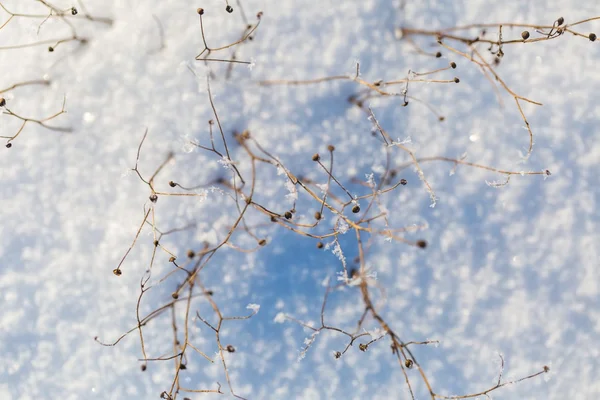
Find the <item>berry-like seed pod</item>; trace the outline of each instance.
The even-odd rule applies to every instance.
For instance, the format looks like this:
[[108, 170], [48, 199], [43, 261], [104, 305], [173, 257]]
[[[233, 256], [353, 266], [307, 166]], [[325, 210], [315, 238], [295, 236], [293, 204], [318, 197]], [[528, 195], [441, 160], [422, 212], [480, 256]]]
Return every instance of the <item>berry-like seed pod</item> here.
[[456, 69], [457, 66], [455, 62], [451, 62], [450, 64], [451, 68]]
[[312, 160], [315, 161], [315, 162], [320, 160], [320, 155], [317, 153], [316, 153], [312, 156]]
[[169, 181], [169, 186], [172, 187], [176, 187], [177, 184], [173, 181]]
[[400, 180], [400, 184], [402, 185], [406, 185], [407, 184], [407, 180], [403, 178], [403, 179]]
[[177, 292], [173, 292], [171, 296], [172, 296], [173, 299], [178, 299], [179, 296]]
[[412, 368], [414, 363], [413, 362], [411, 359], [406, 359], [405, 363], [405, 367], [409, 369]]
[[589, 40], [592, 42], [593, 42], [597, 39], [597, 35], [594, 33], [590, 33], [588, 36]]
[[564, 23], [564, 19], [563, 17], [559, 17], [556, 22], [557, 22], [558, 26], [560, 26]]
[[338, 359], [342, 356], [341, 352], [337, 351], [335, 353], [334, 351], [334, 356], [337, 360]]
[[54, 47], [50, 46], [49, 48], [48, 46], [48, 51], [50, 52], [54, 52]]
[[233, 8], [229, 5], [226, 6], [226, 10], [228, 13], [232, 13], [233, 12]]
[[198, 7], [197, 12], [199, 15], [203, 15], [204, 14], [204, 10], [203, 8], [199, 8]]
[[6, 100], [2, 97], [0, 97], [0, 107], [4, 107], [6, 104]]
[[122, 275], [122, 271], [121, 270], [117, 268], [118, 269], [114, 269], [113, 272], [113, 274], [117, 276], [121, 276]]
[[527, 40], [530, 36], [530, 35], [529, 31], [523, 31], [521, 34], [521, 36], [523, 40]]
[[262, 239], [257, 243], [261, 246], [265, 246], [267, 243], [268, 242], [264, 239]]
[[188, 258], [194, 258], [195, 256], [195, 252], [192, 250], [188, 250], [187, 255]]
[[442, 57], [442, 53], [440, 52], [436, 52], [435, 57], [438, 58]]
[[158, 198], [159, 197], [155, 194], [153, 194], [149, 196], [149, 200], [153, 203], [156, 203]]
[[454, 80], [455, 83], [459, 83], [460, 81], [458, 77], [455, 77]]
[[352, 212], [355, 213], [355, 214], [360, 212], [360, 206], [358, 205], [354, 205], [353, 209], [352, 207]]
[[321, 220], [322, 216], [321, 212], [317, 211], [316, 213], [315, 211], [314, 218], [317, 220]]
[[6, 148], [11, 148], [12, 147], [12, 143], [7, 143], [6, 146]]
[[318, 242], [316, 246], [317, 246], [317, 248], [321, 249], [325, 246], [324, 245], [322, 242]]
[[335, 148], [334, 146], [330, 144], [330, 145], [327, 146], [328, 151], [332, 152], [336, 149]]
[[418, 240], [416, 243], [416, 244], [419, 248], [423, 248], [423, 249], [427, 247], [427, 242], [424, 240]]
[[226, 350], [231, 353], [234, 353], [235, 351], [235, 349], [233, 345], [229, 344], [228, 346], [227, 344]]
[[176, 259], [177, 258], [173, 256], [169, 258], [169, 262], [171, 262], [171, 263], [175, 261]]
[[158, 240], [154, 240], [153, 245], [154, 243], [155, 248], [156, 247], [159, 245], [159, 241]]
[[292, 219], [292, 213], [290, 211], [286, 211], [284, 215], [285, 218], [289, 220], [290, 219]]

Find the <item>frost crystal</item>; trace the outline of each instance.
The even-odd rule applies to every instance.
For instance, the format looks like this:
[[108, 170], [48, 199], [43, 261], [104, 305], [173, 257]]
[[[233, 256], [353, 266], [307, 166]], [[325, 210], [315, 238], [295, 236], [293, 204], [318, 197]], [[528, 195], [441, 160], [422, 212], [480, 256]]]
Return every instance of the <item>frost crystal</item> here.
[[220, 164], [226, 169], [232, 171], [233, 169], [232, 164], [233, 166], [233, 161], [229, 158], [224, 156], [217, 162]]
[[251, 303], [247, 305], [246, 308], [252, 310], [254, 314], [258, 313], [259, 309], [260, 309], [260, 305], [252, 303]]
[[337, 232], [344, 234], [349, 230], [349, 226], [347, 222], [342, 218], [340, 217], [337, 222]]

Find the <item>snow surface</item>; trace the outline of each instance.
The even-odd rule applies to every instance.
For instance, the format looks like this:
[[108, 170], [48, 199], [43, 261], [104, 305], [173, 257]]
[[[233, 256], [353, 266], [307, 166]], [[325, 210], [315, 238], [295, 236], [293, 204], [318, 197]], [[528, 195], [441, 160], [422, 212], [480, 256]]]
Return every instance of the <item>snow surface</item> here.
[[[466, 152], [468, 161], [514, 170], [550, 170], [553, 176], [514, 176], [507, 186], [497, 189], [485, 184], [502, 176], [460, 165], [451, 177], [452, 164], [428, 163], [422, 167], [439, 200], [434, 209], [416, 173], [409, 168], [401, 173], [410, 183], [382, 199], [392, 227], [427, 224], [427, 230], [407, 234], [407, 240], [426, 239], [430, 245], [424, 250], [378, 238], [367, 253], [367, 263], [388, 296], [380, 311], [404, 340], [440, 339], [441, 345], [412, 348], [436, 392], [449, 395], [476, 392], [495, 385], [500, 351], [506, 361], [505, 376], [518, 378], [551, 366], [550, 374], [491, 392], [493, 399], [591, 399], [600, 397], [600, 335], [599, 202], [600, 112], [595, 102], [600, 91], [599, 44], [567, 35], [552, 41], [507, 47], [497, 72], [520, 94], [545, 104], [523, 106], [536, 136], [534, 150], [526, 164], [519, 163], [529, 137], [511, 97], [503, 94], [504, 108], [500, 107], [490, 83], [469, 61], [442, 49], [442, 59], [418, 55], [410, 45], [395, 38], [394, 29], [400, 25], [430, 29], [483, 22], [551, 23], [562, 15], [567, 23], [598, 15], [596, 3], [568, 0], [497, 1], [461, 0], [393, 2], [386, 0], [342, 1], [324, 0], [242, 1], [250, 21], [259, 10], [265, 13], [254, 40], [237, 47], [238, 60], [254, 60], [255, 66], [235, 65], [230, 80], [223, 79], [228, 66], [211, 63], [213, 98], [226, 134], [247, 129], [295, 175], [327, 182], [310, 156], [335, 143], [335, 176], [347, 183], [381, 168], [385, 161], [380, 143], [372, 138], [368, 116], [345, 101], [359, 87], [351, 81], [302, 86], [258, 86], [261, 79], [308, 79], [353, 73], [358, 59], [364, 80], [403, 78], [408, 70], [427, 71], [456, 62], [459, 68], [441, 75], [445, 80], [460, 76], [461, 83], [411, 85], [411, 94], [432, 103], [447, 119], [442, 123], [425, 107], [415, 102], [404, 108], [398, 98], [373, 100], [370, 104], [380, 122], [395, 139], [410, 136], [417, 155], [458, 157]], [[174, 150], [175, 158], [157, 178], [157, 187], [167, 192], [169, 179], [192, 186], [228, 173], [213, 154], [184, 148], [186, 137], [208, 144], [208, 120], [213, 117], [206, 89], [206, 66], [194, 60], [202, 46], [196, 6], [205, 7], [206, 39], [215, 46], [238, 39], [242, 24], [237, 3], [229, 15], [223, 2], [85, 0], [90, 14], [114, 18], [112, 27], [78, 20], [76, 26], [91, 41], [83, 48], [67, 42], [50, 54], [45, 46], [0, 51], [0, 89], [17, 82], [46, 77], [52, 85], [23, 87], [4, 95], [11, 109], [28, 116], [47, 116], [59, 110], [65, 95], [67, 113], [51, 122], [74, 128], [72, 133], [56, 133], [31, 124], [0, 156], [0, 393], [1, 399], [151, 399], [171, 386], [173, 362], [152, 362], [142, 373], [140, 341], [135, 332], [113, 347], [100, 346], [93, 337], [110, 343], [136, 324], [135, 309], [141, 279], [153, 250], [151, 229], [145, 229], [117, 278], [112, 272], [136, 235], [150, 192], [134, 173], [126, 173], [135, 163], [137, 147], [147, 127], [149, 133], [141, 152], [140, 169], [146, 177]], [[298, 356], [311, 332], [283, 318], [283, 314], [318, 324], [326, 277], [334, 279], [343, 267], [334, 253], [315, 248], [315, 241], [269, 225], [258, 230], [270, 242], [258, 252], [246, 254], [225, 247], [204, 271], [203, 280], [226, 316], [260, 311], [248, 320], [226, 323], [222, 340], [237, 350], [226, 356], [235, 393], [251, 399], [409, 399], [406, 384], [385, 338], [361, 352], [356, 345], [338, 360], [332, 354], [346, 345], [345, 337], [322, 331], [299, 363]], [[164, 230], [195, 224], [194, 228], [165, 237], [163, 244], [184, 258], [187, 250], [224, 236], [236, 215], [234, 203], [225, 195], [209, 190], [205, 199], [161, 197], [155, 206], [158, 226]], [[0, 47], [66, 36], [69, 28], [53, 17], [38, 30], [40, 19], [16, 18], [0, 31]], [[364, 310], [357, 287], [331, 294], [325, 322], [351, 330]], [[180, 380], [189, 387], [213, 389], [219, 381], [230, 398], [221, 362], [211, 364], [196, 354]], [[286, 179], [273, 168], [260, 170], [260, 202], [281, 212], [291, 205]], [[145, 331], [151, 356], [158, 357], [172, 351], [171, 321], [169, 316], [153, 321]], [[211, 357], [217, 350], [212, 330], [194, 319], [192, 333], [195, 345]], [[142, 314], [168, 301], [176, 281], [166, 281], [143, 301]], [[34, 1], [8, 0], [1, 2], [13, 12], [40, 13], [45, 9]], [[339, 238], [349, 265], [357, 254], [352, 230]], [[0, 115], [0, 135], [13, 135], [19, 122], [7, 115]], [[420, 399], [428, 398], [415, 369], [408, 371]], [[169, 271], [168, 255], [159, 254], [156, 271]], [[235, 245], [252, 248], [252, 239], [240, 234]], [[213, 318], [206, 301], [197, 307], [207, 319]], [[164, 29], [165, 48], [157, 52], [160, 46], [158, 18]], [[232, 160], [243, 159], [243, 151], [232, 143]], [[600, 22], [594, 21], [581, 28], [599, 33]], [[396, 163], [409, 161], [406, 154], [398, 150]], [[214, 398], [216, 394], [189, 394], [189, 398]], [[310, 220], [315, 207], [298, 210]], [[269, 222], [255, 214], [248, 224]], [[79, 4], [55, 0], [63, 9]], [[520, 31], [504, 28], [505, 35], [519, 36]], [[333, 230], [336, 218], [327, 214], [329, 226]], [[372, 319], [365, 325], [370, 331], [378, 327]], [[0, 25], [8, 17], [0, 11]]]

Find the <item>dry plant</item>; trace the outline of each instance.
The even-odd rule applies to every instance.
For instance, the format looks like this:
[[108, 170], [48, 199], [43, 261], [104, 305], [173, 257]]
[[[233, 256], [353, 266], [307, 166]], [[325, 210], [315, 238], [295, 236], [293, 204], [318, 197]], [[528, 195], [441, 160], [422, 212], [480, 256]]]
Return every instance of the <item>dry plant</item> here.
[[[373, 146], [381, 147], [386, 155], [384, 172], [350, 180], [334, 171], [336, 150], [334, 143], [316, 151], [311, 160], [320, 168], [325, 184], [298, 175], [247, 130], [234, 133], [233, 138], [226, 134], [207, 79], [208, 101], [214, 117], [207, 124], [208, 134], [204, 141], [190, 141], [186, 143], [213, 157], [226, 169], [228, 177], [216, 176], [211, 182], [185, 185], [165, 177], [167, 165], [178, 156], [168, 153], [149, 175], [140, 170], [139, 161], [148, 132], [144, 133], [138, 147], [133, 170], [148, 192], [149, 204], [144, 204], [137, 232], [113, 272], [117, 277], [127, 273], [126, 261], [147, 228], [152, 234], [153, 248], [149, 264], [140, 279], [134, 326], [114, 341], [106, 343], [94, 338], [104, 346], [114, 346], [131, 334], [139, 336], [141, 370], [145, 371], [149, 362], [173, 362], [173, 373], [166, 381], [160, 398], [173, 400], [191, 393], [224, 393], [220, 382], [209, 388], [187, 387], [181, 379], [189, 365], [195, 359], [221, 364], [229, 393], [240, 399], [230, 375], [228, 356], [236, 352], [235, 344], [226, 343], [223, 337], [224, 326], [252, 318], [261, 308], [256, 304], [249, 304], [247, 314], [225, 315], [218, 299], [218, 288], [209, 289], [205, 284], [207, 267], [214, 266], [215, 255], [229, 251], [249, 253], [258, 251], [269, 244], [265, 234], [266, 230], [283, 229], [314, 241], [317, 248], [329, 250], [339, 259], [341, 270], [335, 284], [327, 284], [317, 325], [306, 323], [290, 315], [278, 314], [277, 322], [290, 320], [311, 331], [300, 354], [302, 359], [323, 331], [346, 339], [331, 358], [338, 359], [354, 348], [366, 353], [370, 347], [386, 343], [412, 398], [416, 398], [414, 377], [407, 372], [416, 368], [421, 384], [433, 399], [464, 399], [484, 396], [507, 385], [534, 378], [550, 370], [547, 366], [516, 380], [503, 380], [504, 359], [500, 355], [501, 367], [496, 383], [475, 393], [447, 396], [432, 388], [428, 372], [419, 362], [413, 348], [438, 342], [429, 340], [406, 340], [383, 315], [374, 300], [375, 293], [386, 290], [376, 282], [368, 261], [370, 245], [377, 237], [426, 250], [428, 243], [421, 239], [416, 240], [407, 235], [415, 227], [391, 227], [381, 199], [402, 189], [411, 182], [400, 174], [408, 167], [414, 168], [434, 207], [437, 196], [421, 167], [422, 163], [440, 161], [467, 168], [476, 168], [504, 177], [504, 181], [488, 183], [493, 186], [505, 186], [513, 176], [551, 175], [547, 169], [526, 172], [494, 167], [445, 156], [419, 157], [406, 141], [394, 140], [365, 101], [377, 97], [401, 97], [403, 107], [413, 101], [424, 104], [432, 110], [440, 121], [446, 120], [433, 106], [409, 94], [409, 88], [421, 83], [442, 84], [459, 84], [459, 77], [429, 78], [456, 70], [456, 62], [451, 62], [447, 67], [425, 72], [408, 71], [407, 76], [396, 79], [372, 81], [361, 78], [359, 64], [354, 75], [325, 77], [300, 81], [282, 80], [261, 81], [260, 85], [306, 85], [337, 81], [353, 81], [360, 89], [348, 100], [368, 114], [373, 127]], [[551, 25], [483, 24], [433, 31], [405, 28], [398, 28], [399, 37], [414, 44], [420, 53], [441, 57], [441, 52], [427, 53], [412, 39], [417, 36], [432, 37], [438, 46], [471, 62], [481, 69], [497, 92], [497, 84], [513, 98], [529, 132], [528, 158], [533, 148], [533, 132], [521, 107], [522, 102], [542, 104], [517, 94], [494, 70], [507, 45], [526, 44], [555, 39], [567, 33], [594, 41], [597, 35], [580, 33], [573, 28], [598, 17], [570, 24], [559, 18]], [[167, 230], [160, 229], [157, 204], [166, 197], [206, 198], [213, 193], [222, 193], [230, 206], [230, 226], [217, 241], [200, 243], [197, 250], [184, 250], [163, 246], [163, 237], [185, 230], [194, 229], [193, 225]], [[203, 48], [196, 61], [249, 64], [236, 59], [235, 48], [253, 37], [261, 21], [262, 13], [258, 12], [256, 24], [249, 24], [238, 1], [238, 7], [245, 25], [239, 40], [216, 47], [209, 47], [203, 24], [204, 9], [198, 9]], [[327, 302], [331, 295], [346, 287], [354, 288], [361, 305], [362, 317], [351, 329], [334, 326], [326, 322]], [[292, 207], [273, 208], [267, 205], [269, 198], [261, 192], [259, 177], [273, 173], [283, 176], [288, 200], [292, 200]], [[170, 321], [171, 348], [167, 351], [148, 347], [147, 332], [159, 318]], [[5, 28], [13, 18], [21, 17], [42, 19], [58, 18], [72, 28], [70, 20], [77, 14], [76, 9], [58, 10], [45, 1], [37, 0], [48, 8], [48, 15], [23, 15], [10, 12], [0, 3], [3, 10], [11, 16], [0, 28]], [[60, 130], [45, 123], [65, 112], [64, 105], [60, 112], [43, 119], [25, 118], [9, 109], [3, 97], [0, 102], [6, 113], [23, 122], [17, 133], [7, 137], [7, 148], [29, 121], [49, 129]], [[195, 342], [191, 330], [194, 324], [202, 324], [209, 328], [217, 350], [215, 357]], [[142, 301], [151, 290], [165, 286], [172, 287], [171, 296], [146, 314], [142, 313]], [[356, 268], [350, 268], [339, 238], [349, 232], [354, 235], [358, 255]], [[516, 39], [503, 39], [503, 27], [529, 29]], [[72, 37], [52, 41], [51, 49], [67, 41], [84, 41], [73, 29]], [[209, 58], [212, 53], [228, 49], [232, 51], [229, 58]], [[156, 271], [160, 255], [168, 258], [168, 269]], [[365, 329], [367, 321], [378, 323], [379, 329], [368, 333]], [[34, 80], [13, 85], [2, 92], [24, 85], [47, 83]], [[498, 31], [497, 40], [486, 37], [488, 30]], [[301, 213], [315, 216], [310, 222], [296, 216]], [[85, 13], [88, 21], [109, 23]], [[468, 36], [469, 30], [483, 30], [477, 37]], [[491, 61], [478, 46], [482, 44], [487, 46]], [[41, 41], [34, 44], [5, 47], [1, 49], [31, 46], [49, 42]], [[241, 155], [234, 160], [232, 148], [235, 144]], [[398, 153], [407, 157], [409, 162], [398, 162]], [[202, 305], [210, 310], [209, 314], [199, 312]], [[226, 12], [233, 13], [233, 7], [227, 3]], [[334, 221], [333, 227], [325, 225], [324, 221]], [[253, 246], [244, 245], [249, 238]]]

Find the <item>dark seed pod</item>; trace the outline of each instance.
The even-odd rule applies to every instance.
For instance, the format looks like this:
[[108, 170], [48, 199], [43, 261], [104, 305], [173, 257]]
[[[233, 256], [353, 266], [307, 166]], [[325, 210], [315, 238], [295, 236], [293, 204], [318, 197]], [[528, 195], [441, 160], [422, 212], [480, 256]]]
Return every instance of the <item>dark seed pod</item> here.
[[257, 243], [261, 246], [265, 246], [267, 243], [268, 242], [264, 239], [262, 239]]
[[557, 25], [560, 26], [564, 23], [564, 19], [563, 17], [559, 17], [556, 22], [557, 22]]
[[173, 299], [178, 299], [179, 296], [177, 292], [173, 292], [171, 296], [172, 296]]
[[318, 242], [316, 246], [317, 246], [318, 249], [322, 249], [324, 246], [324, 245], [322, 242]]
[[455, 62], [451, 62], [450, 64], [451, 68], [456, 69], [457, 65]]
[[199, 8], [198, 7], [197, 12], [199, 15], [203, 15], [204, 14], [204, 10], [203, 8]]
[[459, 83], [460, 81], [458, 77], [455, 77], [454, 80], [455, 83]]
[[410, 359], [406, 359], [405, 363], [405, 367], [409, 369], [413, 367], [414, 362]]
[[521, 34], [521, 36], [523, 40], [527, 40], [530, 36], [530, 35], [529, 31], [523, 31]]
[[317, 211], [316, 213], [315, 211], [314, 217], [316, 220], [320, 220], [322, 219], [322, 215], [321, 212]]
[[312, 156], [312, 160], [315, 161], [315, 162], [320, 160], [320, 155], [317, 153], [316, 153]]
[[159, 197], [155, 194], [153, 194], [149, 196], [149, 200], [153, 203], [156, 203], [158, 198]]
[[442, 57], [442, 53], [440, 52], [436, 52], [435, 57], [438, 58]]
[[231, 353], [234, 353], [236, 351], [233, 345], [229, 344], [228, 346], [227, 344], [226, 350]]
[[403, 179], [400, 180], [400, 184], [402, 185], [406, 185], [407, 184], [407, 180], [403, 178]]
[[228, 13], [232, 13], [233, 12], [233, 8], [229, 5], [226, 6], [226, 10]]
[[330, 145], [327, 146], [328, 151], [332, 152], [336, 149], [335, 148], [334, 146], [330, 144]]
[[427, 247], [427, 242], [424, 240], [418, 240], [416, 243], [416, 244], [419, 248], [423, 248], [423, 249]]
[[72, 15], [74, 16], [78, 14], [78, 10], [74, 7], [72, 7], [71, 10], [70, 9]]
[[285, 218], [289, 220], [292, 219], [292, 213], [290, 211], [286, 211], [284, 215]]
[[169, 181], [169, 186], [172, 187], [176, 187], [177, 184], [173, 181]]
[[121, 270], [117, 268], [118, 269], [114, 269], [113, 272], [113, 274], [117, 276], [121, 276], [122, 275], [122, 271]]
[[49, 53], [50, 52], [54, 52], [54, 47], [50, 46], [48, 48]]
[[594, 33], [590, 33], [588, 36], [589, 40], [592, 42], [596, 41], [597, 37], [598, 36]]
[[12, 143], [7, 143], [6, 146], [6, 148], [11, 148], [12, 147]]
[[188, 250], [187, 255], [188, 258], [194, 258], [195, 256], [195, 252], [192, 250]]
[[355, 214], [360, 212], [360, 207], [359, 205], [355, 205], [352, 209], [352, 212], [355, 213]]
[[6, 104], [6, 100], [2, 97], [0, 97], [0, 107], [4, 107]]

